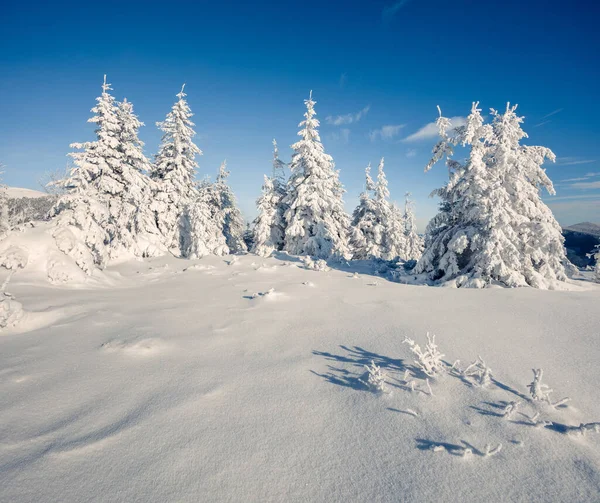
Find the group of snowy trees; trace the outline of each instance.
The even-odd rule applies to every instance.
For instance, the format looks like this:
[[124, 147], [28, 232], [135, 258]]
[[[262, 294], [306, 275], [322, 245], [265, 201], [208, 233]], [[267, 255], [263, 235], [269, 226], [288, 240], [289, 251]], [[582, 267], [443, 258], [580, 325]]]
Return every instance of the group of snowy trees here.
[[143, 144], [138, 137], [138, 130], [143, 124], [134, 114], [132, 104], [126, 100], [119, 104], [109, 92], [111, 88], [105, 78], [101, 95], [92, 111], [95, 115], [89, 121], [96, 124], [96, 141], [72, 144], [79, 152], [72, 153], [74, 167], [62, 183], [64, 190], [51, 212], [56, 221], [55, 234], [59, 248], [77, 259], [80, 266], [88, 272], [92, 266], [79, 244], [84, 242], [94, 265], [103, 266], [111, 259], [131, 255], [141, 257], [159, 255], [168, 250], [176, 256], [198, 257], [211, 253], [218, 254], [245, 250], [243, 239], [243, 222], [227, 180], [227, 172], [223, 163], [216, 183], [196, 181], [196, 155], [203, 154], [193, 141], [193, 124], [183, 88], [177, 95], [178, 99], [164, 121], [157, 124], [164, 134], [154, 162], [150, 162], [143, 152]]
[[257, 203], [259, 214], [254, 223], [254, 245], [252, 251], [260, 255], [267, 256], [275, 250], [284, 250], [293, 255], [307, 255], [323, 259], [331, 258], [358, 259], [382, 258], [388, 260], [401, 259], [405, 260], [418, 259], [422, 250], [421, 238], [417, 235], [412, 203], [407, 199], [404, 214], [391, 202], [382, 160], [379, 167], [378, 182], [374, 184], [367, 167], [366, 186], [352, 219], [345, 211], [342, 197], [344, 189], [339, 179], [339, 172], [335, 170], [332, 157], [325, 153], [318, 131], [319, 122], [316, 117], [312, 93], [305, 102], [307, 109], [299, 131], [300, 140], [291, 146], [294, 151], [290, 165], [291, 175], [286, 184], [283, 178], [283, 162], [279, 159], [277, 146], [274, 141], [273, 176], [265, 176], [262, 194]]
[[[426, 170], [445, 156], [449, 170], [449, 180], [445, 186], [435, 192], [441, 199], [440, 210], [427, 227], [424, 252], [412, 273], [424, 273], [431, 279], [439, 282], [454, 281], [456, 286], [483, 287], [494, 282], [508, 287], [529, 286], [546, 289], [554, 287], [555, 283], [566, 279], [566, 268], [570, 266], [565, 254], [561, 229], [550, 209], [541, 201], [540, 192], [542, 188], [554, 195], [554, 189], [542, 166], [546, 159], [556, 160], [552, 151], [544, 147], [520, 145], [520, 141], [527, 136], [521, 127], [523, 119], [516, 114], [516, 106], [508, 106], [503, 114], [491, 108], [492, 122], [486, 124], [475, 102], [464, 126], [453, 128], [450, 120], [441, 115], [437, 121], [441, 138], [433, 151], [433, 157]], [[462, 163], [452, 159], [454, 148], [457, 144], [469, 148], [468, 158]]]
[[404, 213], [394, 204], [389, 199], [390, 195], [384, 169], [384, 159], [382, 158], [378, 167], [377, 183], [375, 183], [370, 174], [370, 164], [365, 171], [365, 190], [361, 193], [359, 203], [353, 214], [350, 243], [354, 252], [354, 258], [360, 259], [379, 258], [386, 260], [392, 260], [399, 258], [406, 261], [418, 259], [421, 255], [423, 247], [422, 238], [416, 233], [416, 224], [413, 209], [413, 202], [409, 199], [410, 193], [406, 194]]
[[[320, 259], [339, 258], [398, 260], [417, 262], [409, 274], [435, 283], [452, 281], [456, 286], [482, 287], [495, 283], [511, 287], [528, 286], [552, 289], [557, 281], [565, 281], [568, 267], [560, 226], [539, 195], [542, 188], [553, 194], [553, 187], [542, 166], [546, 159], [554, 161], [555, 155], [545, 147], [520, 145], [527, 136], [521, 127], [523, 119], [516, 114], [516, 107], [508, 105], [504, 114], [491, 109], [491, 121], [487, 124], [475, 102], [464, 126], [453, 127], [450, 120], [440, 115], [437, 122], [441, 138], [425, 171], [445, 157], [449, 170], [449, 181], [434, 193], [441, 198], [440, 211], [429, 223], [424, 240], [417, 234], [412, 202], [407, 192], [404, 212], [391, 202], [382, 158], [374, 181], [367, 166], [365, 188], [351, 218], [344, 210], [343, 197], [344, 190], [331, 156], [324, 152], [311, 91], [293, 150], [288, 180], [274, 140], [272, 175], [265, 176], [252, 235], [252, 252], [265, 257], [278, 250]], [[245, 225], [229, 184], [226, 162], [222, 164], [215, 182], [196, 180], [197, 156], [203, 154], [193, 141], [194, 127], [183, 87], [165, 120], [157, 124], [164, 134], [153, 163], [145, 156], [138, 132], [142, 124], [126, 99], [119, 103], [108, 93], [111, 89], [105, 80], [90, 122], [96, 123], [96, 141], [71, 145], [80, 151], [71, 154], [75, 165], [61, 184], [63, 189], [50, 213], [56, 222], [54, 234], [60, 249], [72, 256], [86, 272], [119, 256], [153, 256], [168, 252], [181, 257], [194, 258], [246, 251]], [[455, 146], [467, 147], [469, 153], [463, 163], [453, 159]], [[0, 228], [6, 219], [0, 214]]]

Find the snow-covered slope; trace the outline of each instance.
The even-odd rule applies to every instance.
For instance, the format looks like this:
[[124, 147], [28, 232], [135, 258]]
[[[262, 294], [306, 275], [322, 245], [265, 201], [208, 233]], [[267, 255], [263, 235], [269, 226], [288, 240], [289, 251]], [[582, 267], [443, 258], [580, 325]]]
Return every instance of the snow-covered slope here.
[[[206, 257], [198, 262], [164, 258], [110, 267], [104, 274], [117, 281], [113, 287], [82, 285], [77, 289], [48, 284], [42, 271], [17, 270], [8, 288], [23, 307], [25, 320], [0, 334], [0, 501], [25, 502], [141, 501], [146, 502], [286, 501], [291, 502], [505, 501], [596, 502], [600, 493], [600, 433], [568, 434], [568, 426], [599, 421], [600, 287], [589, 283], [572, 292], [513, 289], [462, 290], [394, 284], [359, 270], [318, 272], [301, 269], [295, 258], [263, 259], [248, 255], [235, 258]], [[445, 360], [463, 369], [480, 354], [493, 371], [493, 382], [483, 389], [453, 372], [429, 380], [432, 395], [422, 374], [414, 371], [413, 356], [403, 340], [407, 335], [423, 346], [427, 331], [435, 333]], [[567, 396], [573, 400], [557, 408], [529, 400], [527, 385], [532, 381], [532, 368], [544, 368], [544, 380], [554, 389], [553, 402]], [[365, 388], [364, 366], [372, 361], [384, 370], [390, 394], [376, 394]], [[405, 369], [413, 369], [415, 384], [405, 383]], [[509, 403], [519, 401], [516, 412], [503, 417]]]
[[25, 188], [11, 187], [7, 187], [7, 194], [8, 198], [14, 199], [19, 198], [33, 198], [46, 197], [48, 194], [35, 190]]
[[575, 224], [565, 228], [565, 230], [576, 232], [583, 234], [588, 234], [596, 237], [600, 237], [600, 224], [597, 224], [589, 222], [584, 222]]

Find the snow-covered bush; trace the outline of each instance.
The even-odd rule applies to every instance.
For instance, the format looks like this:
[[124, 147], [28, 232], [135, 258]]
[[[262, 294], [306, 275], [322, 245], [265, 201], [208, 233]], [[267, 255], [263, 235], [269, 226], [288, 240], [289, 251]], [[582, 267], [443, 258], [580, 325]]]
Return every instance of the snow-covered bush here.
[[424, 350], [421, 350], [420, 346], [413, 340], [407, 337], [403, 342], [409, 345], [409, 347], [412, 352], [417, 358], [414, 363], [416, 367], [422, 371], [427, 375], [431, 377], [435, 377], [446, 370], [446, 365], [442, 359], [444, 356], [439, 350], [435, 340], [435, 335], [431, 335], [427, 332], [427, 343]]
[[[440, 210], [427, 227], [424, 253], [413, 271], [417, 274], [424, 273], [432, 280], [439, 282], [453, 281], [457, 287], [484, 287], [494, 282], [510, 287], [529, 286], [544, 289], [553, 288], [556, 282], [566, 280], [565, 265], [567, 261], [560, 227], [549, 209], [541, 200], [540, 189], [544, 188], [551, 194], [556, 193], [542, 166], [546, 160], [555, 161], [555, 155], [547, 148], [521, 145], [520, 141], [528, 136], [521, 128], [523, 118], [516, 115], [516, 106], [508, 106], [503, 115], [492, 109], [492, 124], [485, 124], [478, 103], [474, 103], [465, 126], [453, 129], [450, 120], [440, 116], [437, 122], [441, 137], [425, 170], [446, 156], [451, 177], [444, 187], [434, 192], [441, 198]], [[452, 159], [453, 147], [459, 144], [470, 148], [469, 155], [464, 165]]]
[[589, 259], [590, 258], [594, 258], [595, 260], [594, 273], [594, 278], [596, 282], [600, 283], [600, 244], [599, 244], [595, 246], [596, 250], [596, 252], [588, 254]]
[[310, 256], [306, 256], [301, 258], [304, 268], [310, 270], [326, 272], [330, 270], [328, 266], [326, 261], [322, 259], [315, 259]]
[[291, 146], [294, 152], [290, 166], [291, 175], [287, 185], [287, 193], [282, 202], [287, 208], [285, 215], [286, 225], [284, 250], [294, 255], [310, 255], [324, 260], [334, 256], [350, 258], [351, 254], [348, 244], [349, 219], [344, 209], [342, 197], [344, 190], [339, 180], [339, 173], [335, 170], [332, 157], [325, 153], [318, 131], [319, 122], [315, 117], [314, 102], [311, 91], [309, 99], [305, 101], [307, 109], [304, 120], [299, 125], [301, 129], [298, 134], [302, 139]]
[[366, 381], [359, 379], [359, 381], [372, 391], [379, 393], [384, 393], [388, 391], [386, 384], [387, 375], [382, 371], [380, 367], [375, 364], [374, 361], [371, 361], [371, 365], [365, 365], [366, 375]]

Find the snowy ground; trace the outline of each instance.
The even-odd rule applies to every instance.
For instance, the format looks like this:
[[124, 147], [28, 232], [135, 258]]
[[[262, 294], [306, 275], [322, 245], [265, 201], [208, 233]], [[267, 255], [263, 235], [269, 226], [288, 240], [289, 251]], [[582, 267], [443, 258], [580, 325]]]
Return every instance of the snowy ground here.
[[30, 198], [36, 198], [48, 196], [48, 194], [35, 190], [31, 189], [14, 187], [7, 187], [6, 191], [8, 198], [21, 198], [25, 197]]
[[[16, 272], [7, 288], [24, 309], [18, 325], [0, 330], [0, 501], [21, 502], [183, 502], [242, 502], [543, 501], [600, 502], [600, 433], [567, 434], [565, 426], [600, 421], [600, 288], [586, 282], [579, 291], [561, 292], [515, 289], [462, 290], [401, 285], [359, 271], [357, 278], [349, 271], [314, 272], [300, 268], [296, 259], [263, 259], [248, 255], [192, 261], [165, 258], [111, 267], [99, 280], [84, 286], [50, 285], [40, 268]], [[494, 382], [488, 389], [472, 386], [458, 376], [446, 375], [431, 381], [432, 397], [421, 378], [413, 392], [401, 384], [405, 368], [412, 366], [412, 355], [403, 340], [406, 335], [423, 344], [427, 331], [434, 333], [448, 363], [460, 359], [463, 368], [480, 354], [493, 370]], [[563, 408], [527, 401], [533, 368], [544, 368], [544, 379], [554, 390], [553, 399], [572, 398]], [[386, 372], [390, 394], [373, 394], [359, 380], [371, 359]], [[512, 417], [501, 417], [510, 401], [522, 401]], [[503, 447], [496, 455], [483, 456], [486, 444]], [[528, 420], [538, 410], [537, 428]]]

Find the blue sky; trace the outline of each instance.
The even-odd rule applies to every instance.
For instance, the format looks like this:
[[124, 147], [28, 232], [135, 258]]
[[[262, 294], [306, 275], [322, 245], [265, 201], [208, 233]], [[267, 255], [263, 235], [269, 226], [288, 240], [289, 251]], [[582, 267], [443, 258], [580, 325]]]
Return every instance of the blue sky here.
[[246, 216], [252, 219], [264, 172], [270, 171], [272, 137], [278, 140], [283, 160], [288, 160], [309, 91], [313, 90], [324, 146], [334, 158], [347, 190], [346, 205], [351, 212], [362, 188], [364, 167], [384, 156], [393, 199], [402, 200], [405, 191], [413, 192], [420, 229], [436, 211], [436, 201], [427, 195], [445, 181], [447, 170], [441, 163], [427, 174], [422, 172], [435, 138], [422, 129], [437, 118], [436, 104], [449, 117], [466, 116], [472, 101], [479, 101], [482, 109], [503, 108], [508, 100], [518, 104], [530, 137], [526, 142], [551, 147], [559, 160], [547, 169], [558, 190], [555, 198], [544, 197], [563, 226], [586, 220], [600, 222], [600, 65], [598, 59], [600, 39], [596, 25], [600, 10], [593, 2], [436, 0], [292, 2], [232, 2], [39, 2], [22, 3], [11, 0], [3, 3], [0, 50], [0, 161], [6, 165], [5, 181], [8, 185], [36, 188], [43, 171], [64, 167], [71, 142], [93, 140], [93, 125], [86, 123], [105, 72], [118, 100], [127, 97], [146, 126], [139, 132], [149, 155], [157, 151], [160, 134], [153, 123], [164, 118], [184, 81], [197, 126], [197, 143], [205, 154], [199, 159], [200, 175], [215, 174], [221, 160], [226, 158], [231, 172], [230, 180]]

